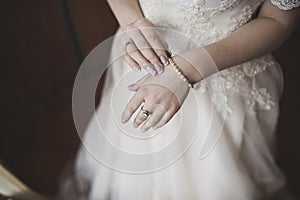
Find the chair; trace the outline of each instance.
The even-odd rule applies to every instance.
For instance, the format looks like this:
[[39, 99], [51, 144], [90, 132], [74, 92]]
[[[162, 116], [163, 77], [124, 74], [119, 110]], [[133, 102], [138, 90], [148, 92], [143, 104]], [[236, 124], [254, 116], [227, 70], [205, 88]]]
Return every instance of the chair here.
[[0, 163], [0, 200], [49, 200], [49, 199], [35, 192], [28, 187], [12, 174], [3, 166]]

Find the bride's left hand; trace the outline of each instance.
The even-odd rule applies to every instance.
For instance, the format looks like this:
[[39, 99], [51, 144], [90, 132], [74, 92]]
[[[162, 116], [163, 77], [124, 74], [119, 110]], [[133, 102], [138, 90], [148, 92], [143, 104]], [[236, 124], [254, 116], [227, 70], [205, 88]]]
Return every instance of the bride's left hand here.
[[141, 105], [143, 105], [141, 109], [134, 120], [134, 126], [137, 127], [141, 126], [142, 132], [146, 131], [152, 127], [155, 129], [164, 126], [176, 113], [180, 108], [187, 96], [189, 91], [189, 87], [187, 82], [182, 80], [175, 70], [170, 68], [171, 67], [166, 67], [164, 73], [154, 76], [147, 75], [134, 84], [130, 85], [128, 88], [132, 91], [136, 92], [132, 99], [129, 102], [124, 111], [122, 115], [122, 122], [125, 123], [128, 121]]

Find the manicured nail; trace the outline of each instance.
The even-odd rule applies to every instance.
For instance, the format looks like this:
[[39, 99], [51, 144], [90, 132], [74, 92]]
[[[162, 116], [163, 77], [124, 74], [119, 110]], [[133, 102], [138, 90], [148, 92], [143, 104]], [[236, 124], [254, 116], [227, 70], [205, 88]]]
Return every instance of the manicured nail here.
[[161, 56], [160, 57], [161, 62], [165, 65], [165, 66], [169, 64], [169, 63], [168, 59], [164, 56], [163, 55]]
[[141, 128], [141, 132], [143, 133], [147, 131], [147, 129], [143, 128]]
[[146, 68], [147, 72], [151, 74], [151, 75], [155, 75], [156, 73], [156, 72], [152, 67], [148, 66], [146, 66]]
[[126, 123], [129, 119], [129, 115], [130, 117], [129, 113], [125, 112], [123, 112], [121, 121], [122, 123]]
[[158, 124], [154, 126], [153, 129], [153, 130], [161, 128], [163, 125], [162, 124]]
[[132, 66], [133, 70], [136, 72], [140, 72], [141, 71], [140, 67], [136, 66]]
[[134, 128], [137, 128], [139, 126], [135, 123], [133, 123]]
[[137, 89], [136, 84], [132, 84], [127, 87], [130, 91], [135, 91]]
[[161, 64], [155, 63], [154, 62], [154, 66], [158, 73], [159, 74], [161, 74], [163, 71], [163, 66]]

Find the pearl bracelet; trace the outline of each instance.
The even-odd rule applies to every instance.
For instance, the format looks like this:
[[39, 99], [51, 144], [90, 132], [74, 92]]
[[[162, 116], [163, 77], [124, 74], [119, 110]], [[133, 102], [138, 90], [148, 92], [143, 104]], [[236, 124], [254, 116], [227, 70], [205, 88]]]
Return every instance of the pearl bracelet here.
[[191, 83], [183, 73], [181, 70], [173, 60], [172, 58], [168, 58], [170, 59], [168, 60], [171, 66], [171, 68], [173, 68], [181, 78], [184, 82], [187, 82], [189, 87], [192, 88], [194, 88], [194, 84]]

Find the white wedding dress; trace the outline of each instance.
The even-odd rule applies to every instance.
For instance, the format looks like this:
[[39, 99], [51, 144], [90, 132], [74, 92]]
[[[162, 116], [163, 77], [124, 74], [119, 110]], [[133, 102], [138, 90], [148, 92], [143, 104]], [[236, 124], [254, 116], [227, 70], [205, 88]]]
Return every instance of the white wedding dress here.
[[[118, 121], [131, 93], [126, 88], [127, 84], [134, 83], [142, 74], [133, 72], [120, 58], [113, 62], [107, 72], [101, 102], [82, 137], [83, 145], [79, 152], [74, 168], [74, 175], [66, 179], [62, 188], [64, 199], [115, 200], [239, 200], [268, 199], [275, 195], [280, 199], [285, 198], [278, 195], [286, 186], [285, 179], [273, 160], [273, 153], [276, 125], [279, 113], [279, 99], [283, 88], [281, 68], [270, 53], [264, 56], [220, 72], [202, 81], [199, 87], [191, 91], [180, 110], [165, 127], [155, 131], [140, 133], [129, 124], [123, 125]], [[254, 18], [264, 1], [258, 0], [140, 0], [140, 5], [145, 17], [151, 21], [157, 27], [166, 28], [177, 31], [194, 40], [200, 46], [207, 45], [222, 39]], [[299, 6], [299, 1], [273, 0], [272, 3], [280, 9], [287, 10]], [[163, 35], [169, 44], [171, 51], [181, 52], [187, 49], [179, 45], [172, 45], [176, 40], [171, 32], [165, 31]], [[111, 57], [115, 56], [117, 49], [114, 43], [112, 48]]]

